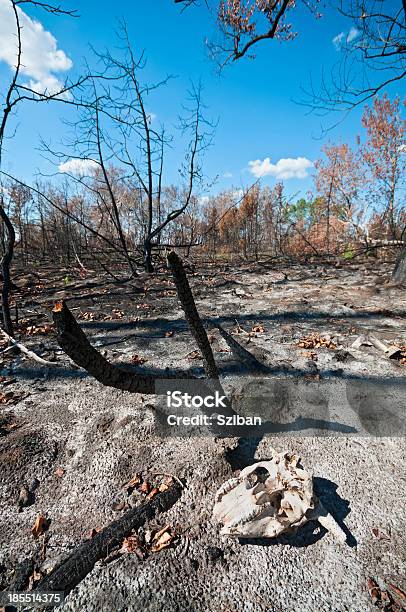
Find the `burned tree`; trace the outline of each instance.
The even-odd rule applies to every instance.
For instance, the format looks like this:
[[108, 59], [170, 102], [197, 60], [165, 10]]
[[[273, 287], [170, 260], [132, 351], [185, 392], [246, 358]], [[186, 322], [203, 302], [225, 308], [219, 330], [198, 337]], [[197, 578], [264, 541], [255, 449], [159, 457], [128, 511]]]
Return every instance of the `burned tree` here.
[[[296, 3], [286, 0], [217, 0], [213, 9], [220, 32], [220, 41], [209, 44], [213, 57], [223, 66], [231, 61], [237, 61], [245, 56], [252, 57], [253, 48], [263, 41], [271, 40], [288, 41], [293, 40], [296, 36], [290, 20], [291, 14], [297, 10]], [[310, 2], [303, 1], [303, 5], [318, 17], [317, 8], [320, 0], [315, 0]], [[178, 4], [182, 4], [183, 8], [198, 4], [197, 0], [173, 0]], [[208, 2], [206, 2], [207, 7], [211, 8]]]
[[[73, 91], [79, 89], [87, 79], [86, 77], [73, 82], [67, 79], [52, 91], [46, 88], [39, 89], [34, 85], [22, 82], [21, 76], [24, 66], [24, 52], [23, 29], [21, 23], [22, 11], [19, 5], [34, 6], [54, 15], [62, 15], [73, 16], [76, 12], [63, 9], [57, 4], [31, 0], [9, 0], [9, 9], [12, 15], [15, 31], [16, 46], [15, 51], [15, 63], [12, 67], [12, 75], [9, 83], [3, 95], [0, 110], [0, 173], [2, 169], [2, 165], [5, 139], [7, 135], [7, 130], [13, 113], [25, 102], [46, 102], [57, 101], [69, 104], [73, 103], [70, 96]], [[2, 306], [3, 324], [7, 332], [12, 336], [13, 332], [9, 303], [10, 281], [10, 266], [12, 261], [15, 241], [15, 231], [11, 220], [4, 204], [4, 198], [8, 191], [0, 180], [1, 199], [0, 204], [0, 216], [7, 234], [6, 249], [2, 261], [3, 286], [2, 293]]]
[[[169, 77], [154, 85], [143, 84], [141, 78], [146, 63], [143, 54], [137, 58], [131, 46], [126, 26], [122, 25], [120, 40], [124, 47], [123, 56], [117, 57], [108, 52], [97, 56], [102, 68], [100, 74], [90, 80], [85, 105], [81, 104], [81, 115], [75, 125], [76, 137], [64, 153], [48, 150], [60, 163], [60, 167], [73, 185], [79, 185], [93, 197], [101, 218], [107, 219], [112, 228], [116, 243], [134, 275], [136, 264], [141, 263], [148, 273], [154, 270], [153, 249], [159, 245], [168, 226], [186, 212], [189, 206], [196, 201], [195, 189], [202, 180], [200, 157], [205, 148], [210, 144], [213, 128], [204, 118], [200, 87], [192, 88], [190, 108], [185, 108], [185, 117], [180, 120], [179, 129], [183, 137], [189, 135], [189, 143], [182, 166], [179, 170], [179, 185], [171, 188], [165, 185], [165, 158], [172, 139], [163, 126], [158, 126], [152, 112], [148, 110], [150, 94], [166, 84]], [[72, 158], [90, 170], [79, 176], [64, 169]]]

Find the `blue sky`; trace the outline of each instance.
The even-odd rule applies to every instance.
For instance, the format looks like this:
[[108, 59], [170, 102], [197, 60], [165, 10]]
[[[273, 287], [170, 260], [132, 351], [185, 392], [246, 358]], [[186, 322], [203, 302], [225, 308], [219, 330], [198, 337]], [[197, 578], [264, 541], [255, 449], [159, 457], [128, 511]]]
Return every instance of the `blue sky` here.
[[[301, 89], [309, 84], [310, 73], [317, 80], [323, 68], [328, 71], [338, 59], [340, 53], [333, 43], [333, 38], [350, 30], [352, 24], [330, 9], [323, 9], [324, 17], [317, 21], [303, 8], [297, 11], [293, 28], [300, 33], [294, 42], [265, 41], [257, 46], [255, 60], [243, 59], [227, 67], [220, 76], [208, 55], [204, 42], [205, 36], [215, 36], [215, 28], [205, 8], [190, 9], [183, 12], [170, 0], [138, 0], [126, 3], [103, 0], [83, 0], [75, 5], [81, 17], [73, 19], [31, 12], [57, 40], [58, 47], [74, 65], [67, 74], [79, 73], [85, 56], [92, 62], [89, 44], [99, 50], [116, 46], [115, 30], [120, 18], [126, 20], [134, 49], [145, 50], [148, 60], [143, 76], [147, 82], [159, 81], [168, 74], [176, 75], [165, 88], [154, 93], [147, 105], [150, 112], [156, 115], [155, 121], [170, 128], [176, 124], [191, 83], [201, 80], [207, 116], [218, 122], [213, 146], [205, 153], [204, 172], [209, 179], [220, 176], [213, 190], [246, 185], [256, 180], [249, 168], [249, 161], [269, 159], [275, 165], [280, 159], [301, 157], [313, 161], [319, 157], [321, 146], [330, 140], [354, 143], [356, 135], [360, 132], [360, 109], [355, 110], [333, 129], [323, 135], [322, 126], [333, 126], [339, 117], [332, 114], [321, 119], [295, 102], [303, 97]], [[59, 104], [25, 106], [14, 120], [17, 131], [13, 139], [7, 141], [4, 168], [31, 181], [36, 171], [50, 172], [55, 169], [40, 155], [39, 147], [40, 136], [56, 146], [65, 130], [60, 118], [73, 119], [74, 113]], [[182, 150], [176, 143], [167, 158], [167, 182], [176, 181]], [[292, 178], [284, 181], [289, 192], [305, 194], [312, 184], [310, 167], [307, 178]], [[0, 66], [0, 87], [2, 91], [11, 71], [3, 61]], [[275, 175], [262, 178], [265, 184], [275, 184]], [[401, 93], [399, 84], [390, 93]]]

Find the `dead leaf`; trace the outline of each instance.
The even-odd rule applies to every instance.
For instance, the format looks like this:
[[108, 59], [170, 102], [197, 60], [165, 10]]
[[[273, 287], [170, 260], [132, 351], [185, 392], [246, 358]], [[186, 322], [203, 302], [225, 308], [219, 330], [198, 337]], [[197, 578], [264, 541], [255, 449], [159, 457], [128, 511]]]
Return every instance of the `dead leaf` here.
[[58, 467], [55, 471], [55, 475], [59, 478], [61, 478], [65, 473], [65, 471], [62, 467]]
[[45, 533], [48, 529], [50, 525], [51, 521], [46, 517], [42, 514], [40, 514], [36, 519], [31, 531], [34, 538], [37, 538]]
[[80, 313], [78, 317], [79, 319], [93, 321], [95, 318], [95, 313], [91, 312], [83, 312], [85, 313]]
[[170, 531], [171, 529], [169, 525], [166, 526], [157, 532], [154, 536], [152, 542], [151, 549], [150, 547], [151, 552], [159, 552], [165, 548], [169, 547], [175, 537]]
[[380, 601], [381, 597], [381, 591], [379, 587], [375, 581], [372, 578], [368, 577], [366, 581], [367, 588], [372, 601], [373, 605], [375, 605]]
[[187, 355], [188, 359], [193, 360], [202, 359], [202, 356], [200, 352], [201, 351], [195, 350], [193, 351]]
[[135, 365], [140, 365], [148, 361], [149, 360], [137, 354], [136, 354], [131, 357], [131, 363], [133, 363]]
[[155, 487], [154, 487], [147, 496], [146, 499], [147, 500], [149, 500], [156, 496], [155, 495], [159, 493], [159, 489]]
[[165, 336], [166, 338], [173, 337], [174, 333], [173, 331], [167, 331], [165, 334]]
[[140, 492], [145, 493], [143, 494], [148, 494], [151, 488], [151, 485], [146, 481], [144, 481], [139, 488]]
[[316, 352], [314, 351], [311, 351], [307, 352], [302, 352], [302, 355], [308, 359], [310, 360], [317, 361], [318, 361], [318, 357]]
[[87, 535], [87, 539], [91, 539], [96, 536], [96, 535], [102, 531], [102, 529], [100, 528], [93, 528], [85, 535]]
[[252, 328], [252, 332], [257, 333], [264, 333], [266, 331], [263, 325], [254, 325]]
[[159, 492], [163, 492], [169, 489], [169, 486], [167, 484], [163, 483], [161, 483], [158, 488]]
[[300, 338], [300, 339], [297, 345], [300, 348], [310, 349], [321, 348], [321, 347], [331, 349], [336, 349], [337, 347], [335, 343], [328, 337], [323, 337], [314, 333], [307, 336]]
[[[393, 600], [390, 594], [387, 590], [382, 590], [376, 582], [372, 578], [368, 577], [366, 581], [367, 586], [370, 597], [373, 605], [378, 606], [390, 612], [397, 612], [401, 610]], [[403, 592], [399, 590], [401, 593]]]
[[22, 398], [22, 395], [15, 394], [13, 391], [8, 391], [5, 393], [0, 393], [0, 403], [5, 405], [18, 403], [17, 402]]
[[28, 320], [22, 319], [18, 328], [21, 334], [32, 335], [45, 335], [49, 333], [54, 331], [54, 325], [47, 323], [43, 325], [30, 325]]
[[124, 311], [116, 309], [113, 309], [111, 315], [106, 315], [104, 318], [105, 321], [118, 320], [123, 318], [124, 316]]
[[131, 535], [124, 539], [119, 553], [126, 554], [137, 554], [141, 558], [145, 557], [144, 556], [139, 538], [135, 535]]
[[390, 541], [391, 539], [390, 535], [385, 531], [379, 527], [374, 527], [376, 528], [372, 528], [372, 533], [377, 540], [379, 540]]
[[130, 481], [125, 484], [123, 488], [127, 490], [128, 493], [131, 493], [142, 481], [141, 475], [137, 473], [136, 473]]

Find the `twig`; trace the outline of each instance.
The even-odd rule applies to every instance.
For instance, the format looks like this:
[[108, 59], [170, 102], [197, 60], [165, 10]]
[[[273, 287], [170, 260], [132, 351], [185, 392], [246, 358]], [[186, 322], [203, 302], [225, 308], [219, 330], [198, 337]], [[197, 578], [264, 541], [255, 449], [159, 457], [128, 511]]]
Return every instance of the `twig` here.
[[151, 475], [158, 476], [165, 476], [173, 478], [181, 487], [181, 488], [185, 488], [184, 484], [183, 484], [179, 478], [174, 475], [170, 473], [159, 472], [155, 472]]
[[1, 331], [2, 333], [7, 340], [30, 358], [39, 363], [43, 365], [52, 366], [56, 366], [60, 365], [56, 362], [49, 361], [42, 358], [37, 355], [32, 351], [27, 348], [21, 343], [8, 334], [2, 328]]

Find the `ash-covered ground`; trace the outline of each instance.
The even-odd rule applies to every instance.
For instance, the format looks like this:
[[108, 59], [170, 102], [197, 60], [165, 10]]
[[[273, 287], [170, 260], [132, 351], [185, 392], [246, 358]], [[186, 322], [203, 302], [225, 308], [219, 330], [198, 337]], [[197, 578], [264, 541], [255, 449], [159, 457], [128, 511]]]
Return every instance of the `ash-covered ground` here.
[[[363, 263], [348, 262], [340, 266], [300, 265], [277, 268], [264, 264], [204, 266], [189, 276], [199, 312], [207, 322], [208, 334], [226, 391], [233, 388], [251, 372], [231, 352], [215, 325], [219, 324], [269, 368], [269, 378], [285, 383], [289, 380], [320, 393], [330, 385], [346, 390], [369, 388], [369, 406], [379, 397], [385, 408], [381, 420], [369, 425], [367, 411], [344, 415], [333, 402], [329, 409], [330, 422], [347, 425], [350, 433], [333, 428], [322, 433], [304, 429], [289, 435], [276, 434], [243, 443], [234, 438], [157, 436], [153, 398], [105, 388], [71, 363], [57, 346], [50, 313], [54, 300], [64, 298], [93, 344], [112, 361], [155, 372], [166, 368], [183, 369], [203, 375], [202, 364], [168, 274], [140, 277], [123, 285], [100, 273], [72, 279], [48, 270], [29, 277], [19, 274], [13, 297], [19, 308], [18, 339], [44, 358], [58, 361], [58, 367], [45, 367], [10, 351], [2, 354], [0, 445], [1, 502], [0, 515], [0, 588], [9, 588], [27, 558], [36, 560], [30, 583], [51, 570], [93, 531], [118, 518], [125, 508], [142, 503], [146, 495], [136, 488], [130, 496], [124, 486], [136, 473], [153, 484], [159, 472], [183, 478], [186, 484], [181, 500], [144, 530], [150, 532], [169, 524], [176, 537], [170, 547], [141, 557], [127, 552], [95, 565], [93, 570], [68, 597], [62, 611], [130, 610], [229, 611], [264, 610], [291, 612], [342, 611], [361, 612], [377, 609], [366, 586], [369, 577], [392, 596], [392, 610], [401, 609], [406, 603], [390, 585], [406, 592], [405, 569], [405, 423], [400, 404], [404, 396], [406, 365], [359, 338], [370, 334], [389, 345], [406, 346], [406, 288], [390, 283], [391, 264], [376, 259]], [[333, 515], [347, 529], [347, 544], [340, 544], [315, 523], [309, 523], [296, 534], [267, 542], [248, 542], [222, 538], [212, 516], [215, 490], [242, 467], [271, 455], [272, 449], [296, 452], [315, 479], [315, 489]], [[30, 530], [41, 513], [51, 522], [45, 534], [35, 539]], [[29, 503], [17, 505], [20, 490], [37, 479]]]

